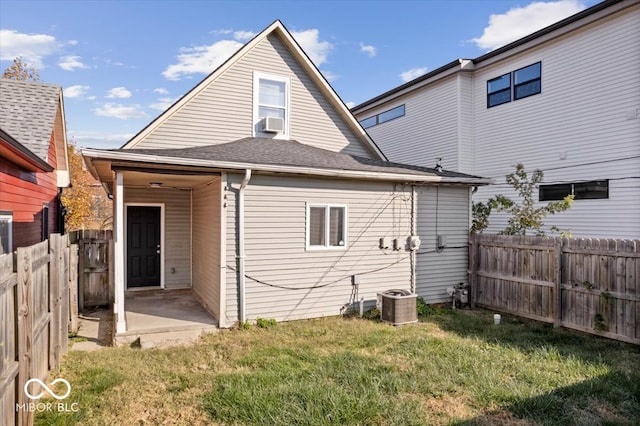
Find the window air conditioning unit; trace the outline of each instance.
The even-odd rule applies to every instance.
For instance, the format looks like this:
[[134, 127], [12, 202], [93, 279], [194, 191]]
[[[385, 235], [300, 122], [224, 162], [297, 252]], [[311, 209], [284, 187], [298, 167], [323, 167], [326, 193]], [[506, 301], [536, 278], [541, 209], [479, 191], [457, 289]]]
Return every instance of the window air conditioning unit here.
[[270, 133], [284, 133], [284, 120], [279, 117], [265, 117], [262, 121], [262, 131]]

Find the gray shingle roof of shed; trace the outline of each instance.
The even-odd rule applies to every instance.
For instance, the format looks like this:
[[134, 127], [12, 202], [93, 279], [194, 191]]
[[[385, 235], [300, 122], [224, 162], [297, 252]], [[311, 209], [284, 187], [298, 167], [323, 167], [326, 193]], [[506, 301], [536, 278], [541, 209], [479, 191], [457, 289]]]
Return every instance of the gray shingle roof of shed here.
[[390, 162], [381, 160], [373, 160], [318, 148], [300, 143], [294, 140], [284, 140], [248, 137], [230, 143], [178, 149], [125, 149], [113, 150], [123, 153], [127, 152], [152, 156], [208, 160], [214, 161], [246, 163], [261, 165], [271, 165], [329, 169], [370, 172], [425, 175], [448, 177], [472, 178], [476, 176], [442, 170], [438, 172], [434, 169]]
[[22, 81], [0, 78], [0, 127], [14, 137], [17, 141], [44, 161], [48, 161], [48, 152], [60, 95], [60, 87], [55, 85], [26, 81]]

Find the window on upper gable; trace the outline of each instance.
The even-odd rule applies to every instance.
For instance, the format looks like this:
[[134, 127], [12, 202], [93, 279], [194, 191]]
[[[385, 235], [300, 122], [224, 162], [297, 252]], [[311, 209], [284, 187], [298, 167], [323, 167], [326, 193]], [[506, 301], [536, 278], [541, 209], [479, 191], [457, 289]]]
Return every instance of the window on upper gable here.
[[488, 108], [506, 103], [524, 98], [541, 93], [541, 62], [536, 63], [487, 81], [487, 106]]
[[290, 104], [290, 79], [288, 78], [264, 74], [256, 72], [254, 76], [254, 136], [262, 137], [289, 138]]

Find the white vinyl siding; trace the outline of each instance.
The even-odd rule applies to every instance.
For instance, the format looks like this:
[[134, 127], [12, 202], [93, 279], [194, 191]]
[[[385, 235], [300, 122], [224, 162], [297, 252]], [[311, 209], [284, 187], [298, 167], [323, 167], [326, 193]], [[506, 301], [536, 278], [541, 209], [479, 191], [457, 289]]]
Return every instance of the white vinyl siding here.
[[361, 119], [381, 113], [401, 104], [405, 104], [405, 115], [390, 121], [376, 125], [367, 129], [368, 133], [390, 161], [418, 165], [426, 167], [435, 167], [438, 158], [442, 158], [442, 166], [448, 170], [455, 170], [458, 166], [458, 133], [457, 128], [458, 116], [457, 77], [453, 75], [436, 84], [429, 85], [420, 89], [413, 97], [405, 97], [393, 102], [384, 104], [372, 110], [367, 111], [357, 118]]
[[[246, 276], [246, 319], [273, 318], [279, 321], [339, 314], [342, 307], [349, 302], [352, 290], [351, 275], [360, 274], [359, 297], [363, 297], [368, 304], [374, 303], [378, 292], [393, 288], [410, 289], [409, 251], [379, 250], [379, 238], [399, 239], [403, 248], [410, 233], [411, 188], [389, 183], [374, 183], [291, 177], [271, 177], [258, 175], [253, 177], [246, 188], [245, 207]], [[348, 247], [343, 250], [306, 251], [306, 204], [313, 205], [345, 205], [348, 211]], [[236, 260], [236, 197], [242, 175], [229, 175], [227, 198], [227, 264], [235, 268]], [[227, 275], [226, 297], [227, 310], [222, 326], [231, 326], [237, 319], [237, 273], [229, 268]], [[301, 290], [288, 290], [269, 286], [269, 284]]]
[[220, 291], [221, 277], [220, 253], [221, 249], [221, 208], [220, 203], [221, 188], [220, 177], [211, 182], [193, 189], [193, 221], [192, 228], [193, 250], [192, 258], [193, 278], [193, 290], [199, 300], [216, 319], [220, 318], [221, 295]]
[[165, 245], [164, 249], [165, 273], [165, 289], [182, 288], [187, 288], [191, 286], [191, 263], [190, 259], [191, 253], [191, 192], [165, 188], [160, 189], [130, 188], [124, 188], [124, 203], [165, 203]]
[[[607, 19], [577, 31], [571, 35], [476, 71], [474, 97], [476, 150], [474, 174], [495, 178], [502, 185], [480, 189], [473, 200], [481, 201], [496, 193], [512, 194], [504, 184], [504, 175], [513, 172], [516, 162], [522, 162], [527, 170], [542, 169], [545, 174], [544, 183], [556, 183], [610, 179], [610, 199], [576, 200], [568, 211], [550, 217], [544, 222], [570, 232], [576, 237], [625, 238], [640, 238], [640, 173], [640, 78], [640, 25], [640, 10], [636, 7], [635, 12], [613, 19]], [[490, 109], [483, 105], [480, 81], [542, 60], [542, 93]], [[505, 217], [496, 214], [487, 232], [496, 232], [504, 227]]]
[[[640, 142], [640, 25], [640, 5], [636, 4], [621, 11], [587, 25], [571, 24], [572, 31], [558, 37], [544, 36], [542, 43], [531, 47], [523, 46], [476, 64], [475, 71], [460, 71], [457, 76], [445, 77], [358, 115], [362, 119], [398, 104], [406, 104], [406, 116], [368, 129], [369, 134], [391, 160], [432, 167], [437, 157], [443, 157], [442, 166], [446, 169], [494, 179], [497, 185], [479, 188], [473, 200], [482, 201], [495, 194], [515, 195], [505, 183], [505, 175], [513, 172], [517, 163], [522, 162], [527, 170], [542, 169], [545, 175], [544, 183], [609, 180], [609, 200], [577, 200], [570, 210], [548, 218], [546, 224], [556, 225], [578, 237], [621, 238], [640, 239]], [[541, 93], [487, 109], [487, 81], [538, 62], [541, 63]], [[492, 214], [490, 228], [485, 232], [497, 232], [505, 227], [504, 215]]]
[[239, 59], [234, 65], [203, 89], [199, 93], [132, 148], [177, 148], [227, 143], [253, 135], [253, 73], [257, 72], [291, 78], [290, 138], [319, 148], [371, 158], [370, 153], [348, 127], [319, 89], [285, 47], [277, 36], [272, 34]]
[[[426, 186], [418, 188], [418, 217], [417, 222], [421, 245], [417, 253], [417, 276], [416, 291], [419, 297], [423, 297], [427, 303], [437, 303], [449, 301], [446, 289], [459, 283], [467, 283], [469, 211], [469, 194], [470, 188], [466, 187], [443, 186], [439, 187], [431, 186]], [[441, 251], [437, 252], [437, 235], [442, 235], [446, 240], [446, 247]]]

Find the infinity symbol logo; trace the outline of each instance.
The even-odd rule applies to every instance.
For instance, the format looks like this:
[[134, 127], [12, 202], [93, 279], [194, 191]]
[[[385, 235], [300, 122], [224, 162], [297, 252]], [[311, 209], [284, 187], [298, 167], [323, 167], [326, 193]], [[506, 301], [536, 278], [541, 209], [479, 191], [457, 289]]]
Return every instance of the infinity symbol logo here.
[[58, 395], [41, 380], [37, 378], [34, 378], [27, 381], [24, 386], [24, 391], [27, 396], [31, 399], [39, 399], [45, 394], [42, 392], [37, 395], [33, 395], [29, 392], [28, 387], [31, 383], [37, 383], [41, 385], [49, 394], [49, 395], [58, 400], [61, 400], [67, 398], [71, 392], [71, 386], [69, 382], [63, 378], [59, 378], [52, 381], [50, 385], [54, 386], [58, 383], [63, 383], [67, 386], [67, 390], [65, 394], [61, 396]]

